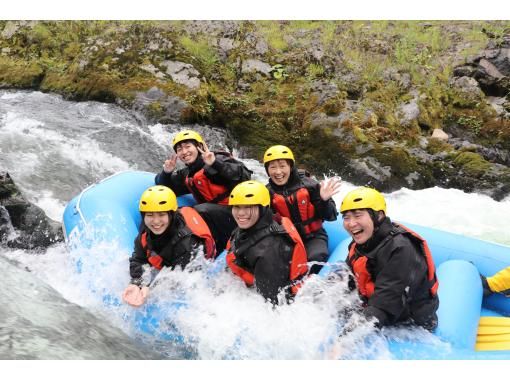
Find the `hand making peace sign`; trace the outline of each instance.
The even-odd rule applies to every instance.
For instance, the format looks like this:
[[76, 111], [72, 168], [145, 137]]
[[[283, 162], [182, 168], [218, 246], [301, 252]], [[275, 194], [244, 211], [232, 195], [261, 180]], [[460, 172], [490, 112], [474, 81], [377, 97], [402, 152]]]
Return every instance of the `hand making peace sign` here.
[[200, 153], [201, 153], [204, 163], [210, 166], [215, 162], [215, 153], [209, 150], [206, 143], [204, 142], [202, 143], [203, 149], [201, 149], [198, 145], [197, 148]]
[[171, 173], [175, 168], [176, 167], [177, 155], [174, 154], [174, 155], [169, 156], [167, 160], [165, 160], [163, 167], [164, 172], [167, 173]]

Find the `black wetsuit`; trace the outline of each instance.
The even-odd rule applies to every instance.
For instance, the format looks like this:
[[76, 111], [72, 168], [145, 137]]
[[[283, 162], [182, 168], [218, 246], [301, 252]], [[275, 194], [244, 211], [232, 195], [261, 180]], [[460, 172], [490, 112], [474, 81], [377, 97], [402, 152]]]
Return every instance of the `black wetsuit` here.
[[[167, 173], [163, 171], [156, 176], [155, 181], [156, 185], [163, 185], [172, 189], [177, 196], [191, 193], [186, 184], [187, 177], [192, 177], [203, 168], [206, 177], [215, 184], [224, 186], [230, 190], [238, 184], [251, 178], [251, 171], [241, 162], [235, 159], [228, 154], [221, 152], [215, 152], [216, 159], [211, 166], [205, 164], [200, 154], [195, 161], [184, 168]], [[205, 202], [204, 197], [198, 192], [194, 192], [193, 195], [198, 204], [194, 207], [201, 215], [208, 225], [215, 240], [218, 253], [224, 249], [229, 238], [236, 225], [235, 221], [228, 206], [209, 202]], [[220, 201], [228, 196], [228, 190], [222, 199], [217, 199]]]
[[[314, 219], [332, 221], [336, 220], [338, 214], [335, 202], [332, 198], [324, 202], [320, 197], [320, 184], [315, 180], [309, 177], [300, 175], [297, 168], [293, 167], [287, 183], [282, 186], [276, 185], [270, 178], [267, 186], [271, 193], [276, 193], [286, 197], [290, 196], [300, 189], [305, 188], [308, 192], [310, 196], [310, 202], [314, 205], [315, 211]], [[290, 210], [290, 218], [300, 233], [306, 248], [308, 260], [310, 262], [326, 262], [329, 256], [328, 247], [328, 236], [325, 229], [321, 228], [310, 233], [306, 233], [301, 226], [301, 219], [298, 211], [294, 206]], [[318, 273], [323, 265], [313, 265], [309, 273]]]
[[134, 244], [134, 252], [129, 260], [130, 266], [131, 283], [139, 285], [149, 285], [143, 278], [144, 270], [143, 265], [149, 263], [147, 255], [147, 250], [143, 250], [141, 239], [143, 233], [146, 233], [147, 241], [147, 249], [153, 251], [163, 259], [162, 265], [173, 269], [177, 266], [184, 268], [195, 256], [199, 252], [204, 249], [203, 240], [193, 234], [186, 224], [183, 217], [179, 212], [175, 212], [171, 223], [165, 231], [160, 235], [155, 235], [142, 223], [141, 231], [135, 239]]
[[436, 312], [440, 303], [437, 295], [432, 296], [430, 292], [430, 284], [427, 278], [428, 268], [425, 258], [417, 242], [406, 234], [398, 233], [397, 227], [386, 217], [381, 223], [372, 237], [366, 243], [356, 246], [356, 255], [367, 257], [366, 267], [375, 285], [375, 291], [366, 301], [365, 315], [377, 317], [379, 326], [391, 325], [399, 322], [410, 321], [432, 331], [437, 325], [437, 317]]
[[237, 228], [232, 235], [231, 242], [231, 247], [235, 256], [235, 264], [250, 273], [254, 275], [254, 284], [257, 290], [264, 298], [270, 300], [273, 304], [278, 304], [278, 294], [283, 288], [288, 288], [291, 283], [290, 278], [290, 267], [295, 243], [291, 239], [286, 233], [273, 233], [265, 232], [261, 234], [260, 232], [265, 230], [274, 223], [272, 212], [269, 207], [260, 207], [261, 213], [259, 220], [255, 225], [245, 230]]

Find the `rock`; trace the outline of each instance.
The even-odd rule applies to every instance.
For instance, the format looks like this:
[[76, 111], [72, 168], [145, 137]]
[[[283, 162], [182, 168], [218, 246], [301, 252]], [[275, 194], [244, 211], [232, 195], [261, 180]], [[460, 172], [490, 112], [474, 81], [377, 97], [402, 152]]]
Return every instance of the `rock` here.
[[167, 123], [179, 123], [181, 118], [181, 112], [189, 106], [184, 100], [176, 96], [166, 95], [164, 91], [156, 87], [153, 87], [146, 92], [137, 92], [133, 105], [133, 109], [136, 111], [148, 111], [156, 102], [163, 111], [163, 115], [158, 115], [157, 120], [158, 122]]
[[399, 120], [400, 124], [405, 125], [410, 125], [413, 121], [417, 120], [420, 115], [420, 110], [418, 105], [418, 101], [416, 98], [407, 103], [399, 106], [397, 113]]
[[467, 60], [467, 65], [462, 65], [453, 69], [454, 76], [470, 77], [474, 78], [478, 82], [481, 89], [486, 95], [493, 96], [504, 96], [510, 92], [510, 48], [490, 48], [479, 54]]
[[171, 77], [174, 82], [181, 84], [191, 89], [196, 89], [200, 87], [200, 79], [198, 78], [200, 74], [192, 65], [187, 63], [176, 61], [164, 61], [160, 64], [166, 68], [166, 73]]
[[457, 89], [464, 93], [476, 93], [477, 96], [483, 95], [483, 94], [477, 81], [474, 79], [470, 77], [466, 76], [463, 76], [459, 78], [453, 78], [450, 82], [451, 85]]
[[144, 64], [139, 66], [142, 70], [146, 71], [152, 74], [156, 77], [160, 79], [163, 79], [165, 76], [165, 74], [158, 70], [154, 65], [150, 64]]
[[313, 81], [310, 87], [312, 92], [318, 99], [318, 105], [322, 105], [325, 101], [334, 97], [338, 95], [339, 91], [338, 87], [335, 83], [327, 81], [321, 80], [323, 81]]
[[496, 114], [500, 117], [506, 118], [510, 118], [510, 113], [505, 107], [506, 103], [506, 98], [502, 97], [495, 97], [487, 96], [487, 101], [496, 112]]
[[266, 41], [262, 39], [258, 39], [256, 43], [255, 50], [255, 54], [257, 54], [259, 56], [263, 56], [270, 50]]
[[469, 65], [464, 65], [456, 67], [455, 67], [453, 71], [453, 75], [456, 77], [472, 77], [474, 73], [475, 69], [475, 68]]
[[21, 25], [17, 22], [13, 21], [7, 21], [7, 23], [6, 23], [3, 31], [2, 32], [2, 38], [10, 38], [17, 32]]
[[506, 76], [510, 76], [510, 48], [503, 48], [497, 50], [497, 54], [489, 60], [494, 66], [502, 75]]
[[411, 87], [411, 77], [409, 73], [399, 73], [397, 69], [393, 68], [389, 68], [383, 72], [383, 79], [387, 80], [388, 81], [394, 81], [404, 90], [409, 90]]
[[0, 171], [0, 240], [8, 246], [13, 248], [26, 249], [46, 248], [50, 245], [63, 240], [63, 236], [61, 224], [50, 219], [46, 216], [43, 210], [25, 200], [7, 172]]
[[505, 76], [499, 71], [497, 67], [487, 60], [485, 59], [481, 59], [479, 63], [479, 66], [484, 69], [487, 74], [488, 75], [494, 78], [499, 79]]
[[455, 104], [462, 107], [469, 107], [474, 106], [482, 100], [485, 96], [480, 86], [478, 81], [473, 78], [467, 76], [463, 76], [459, 78], [453, 78], [450, 80], [450, 84], [456, 91], [458, 95]]
[[449, 138], [448, 134], [443, 131], [442, 129], [437, 128], [433, 130], [433, 132], [431, 138], [434, 138], [442, 141], [447, 142]]
[[272, 66], [265, 62], [255, 59], [248, 59], [244, 61], [243, 60], [242, 69], [242, 73], [249, 73], [253, 72], [260, 73], [266, 76], [266, 77], [270, 77], [271, 76], [271, 72]]
[[220, 38], [218, 42], [218, 47], [220, 56], [224, 61], [228, 56], [229, 52], [233, 49], [235, 45], [235, 41], [233, 39], [229, 38]]

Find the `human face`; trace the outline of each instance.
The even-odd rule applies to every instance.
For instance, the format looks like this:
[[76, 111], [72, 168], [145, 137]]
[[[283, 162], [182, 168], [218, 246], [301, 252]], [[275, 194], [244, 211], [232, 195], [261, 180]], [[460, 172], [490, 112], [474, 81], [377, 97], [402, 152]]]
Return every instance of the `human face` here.
[[274, 160], [268, 163], [268, 174], [271, 179], [275, 184], [280, 186], [284, 185], [288, 182], [290, 175], [291, 171], [291, 167], [288, 161], [284, 159], [277, 159], [279, 160]]
[[255, 225], [259, 218], [260, 214], [259, 205], [250, 205], [248, 206], [233, 206], [232, 210], [232, 214], [239, 228], [243, 229], [247, 229]]
[[343, 224], [344, 228], [350, 235], [353, 239], [356, 244], [363, 244], [369, 240], [372, 236], [374, 232], [374, 224], [372, 219], [369, 213], [366, 209], [359, 209], [355, 210], [348, 211], [343, 214]]
[[197, 158], [199, 153], [197, 148], [194, 143], [193, 143], [189, 141], [184, 141], [176, 145], [176, 153], [178, 158], [183, 162], [188, 165], [194, 163]]
[[170, 218], [168, 212], [146, 212], [144, 216], [144, 222], [147, 227], [156, 235], [160, 235], [166, 230], [170, 223]]

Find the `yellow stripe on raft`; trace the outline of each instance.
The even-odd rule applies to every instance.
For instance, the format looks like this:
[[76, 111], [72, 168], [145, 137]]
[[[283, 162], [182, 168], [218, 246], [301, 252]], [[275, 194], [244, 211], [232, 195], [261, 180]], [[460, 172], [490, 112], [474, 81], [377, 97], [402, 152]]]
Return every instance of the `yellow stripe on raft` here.
[[495, 351], [506, 350], [510, 350], [510, 341], [505, 341], [503, 342], [477, 342], [475, 346], [475, 350], [478, 351]]
[[480, 317], [477, 340], [475, 347], [475, 351], [493, 351], [510, 350], [510, 318], [502, 317]]
[[480, 318], [479, 325], [482, 326], [506, 326], [510, 327], [510, 318], [508, 317], [498, 317], [488, 316], [484, 316]]
[[500, 334], [496, 335], [478, 335], [477, 338], [477, 343], [495, 342], [499, 342], [510, 341], [510, 334]]
[[478, 331], [478, 335], [493, 335], [510, 334], [510, 326], [479, 326]]

